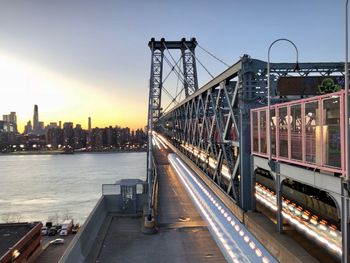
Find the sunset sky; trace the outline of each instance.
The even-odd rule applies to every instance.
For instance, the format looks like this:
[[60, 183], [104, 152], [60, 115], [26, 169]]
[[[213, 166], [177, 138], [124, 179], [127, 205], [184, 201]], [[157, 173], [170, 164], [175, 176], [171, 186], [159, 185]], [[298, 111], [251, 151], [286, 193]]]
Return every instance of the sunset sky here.
[[[24, 1], [12, 0], [0, 2], [0, 83], [1, 91], [0, 116], [16, 110], [20, 131], [27, 120], [32, 120], [33, 105], [38, 103], [40, 120], [46, 123], [53, 121], [72, 121], [87, 126], [87, 117], [92, 116], [93, 126], [119, 125], [134, 128], [143, 127], [146, 123], [149, 71], [150, 73], [150, 52], [147, 44], [151, 37], [158, 39], [164, 37], [168, 40], [179, 40], [183, 37], [196, 37], [200, 45], [232, 65], [245, 53], [262, 60], [267, 60], [267, 49], [271, 42], [280, 37], [285, 37], [294, 41], [299, 49], [301, 62], [324, 61], [344, 61], [344, 0], [308, 0], [282, 1], [272, 0], [266, 1], [254, 0], [240, 1], [236, 0], [218, 1], [203, 0], [185, 1], [156, 0], [140, 1], [76, 1], [66, 0], [56, 1], [38, 0]], [[294, 50], [286, 44], [279, 44], [274, 49], [271, 57], [274, 62], [294, 61]], [[215, 76], [226, 68], [198, 50], [197, 56]], [[210, 80], [210, 76], [198, 64], [200, 85]]]

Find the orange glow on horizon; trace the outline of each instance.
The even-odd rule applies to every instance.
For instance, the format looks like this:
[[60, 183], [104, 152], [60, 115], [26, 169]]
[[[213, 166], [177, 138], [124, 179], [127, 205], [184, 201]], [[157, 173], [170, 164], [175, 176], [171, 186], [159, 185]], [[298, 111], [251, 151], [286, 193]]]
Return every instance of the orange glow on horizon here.
[[[12, 111], [15, 111], [17, 115], [17, 125], [20, 132], [24, 131], [24, 126], [29, 120], [33, 123], [33, 112], [34, 104], [37, 104], [39, 108], [39, 120], [44, 121], [45, 126], [52, 122], [73, 122], [74, 124], [81, 124], [83, 128], [87, 129], [88, 117], [92, 117], [92, 127], [97, 127], [101, 128], [112, 126], [128, 127], [131, 129], [144, 128], [147, 120], [147, 97], [140, 96], [139, 94], [132, 94], [132, 89], [122, 93], [123, 88], [115, 87], [104, 89], [98, 87], [94, 84], [87, 84], [81, 81], [76, 80], [31, 63], [26, 62], [11, 55], [0, 52], [0, 70], [1, 74], [0, 85], [2, 87], [2, 97], [5, 98], [0, 105], [0, 114], [8, 114]], [[147, 94], [147, 90], [145, 86], [145, 94]]]

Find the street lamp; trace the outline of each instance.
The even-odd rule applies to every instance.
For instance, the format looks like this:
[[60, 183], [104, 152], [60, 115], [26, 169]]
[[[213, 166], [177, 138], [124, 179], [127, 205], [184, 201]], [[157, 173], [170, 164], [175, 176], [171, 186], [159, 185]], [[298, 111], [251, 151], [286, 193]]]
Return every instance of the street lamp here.
[[299, 70], [298, 56], [299, 56], [297, 47], [296, 46], [291, 40], [285, 38], [281, 38], [272, 42], [269, 47], [268, 52], [267, 74], [267, 79], [268, 99], [268, 115], [267, 113], [268, 125], [269, 129], [268, 130], [269, 146], [269, 164], [273, 171], [275, 167], [272, 162], [272, 149], [271, 130], [271, 125], [270, 114], [271, 108], [270, 110], [271, 104], [271, 96], [270, 77], [270, 53], [272, 46], [276, 43], [281, 41], [285, 41], [288, 42], [294, 46], [296, 53], [296, 63], [294, 69], [295, 70]]
[[[285, 41], [288, 42], [294, 46], [296, 53], [296, 63], [294, 69], [294, 71], [299, 70], [298, 57], [298, 50], [296, 46], [291, 40], [285, 38], [281, 38], [272, 42], [269, 47], [268, 52], [267, 75], [268, 100], [268, 115], [267, 113], [268, 123], [269, 153], [269, 159], [268, 164], [273, 172], [276, 172], [276, 183], [277, 205], [277, 226], [278, 232], [282, 232], [283, 228], [282, 213], [282, 203], [281, 188], [280, 175], [276, 168], [276, 164], [272, 159], [272, 152], [271, 119], [270, 114], [271, 108], [270, 110], [271, 104], [271, 97], [270, 74], [270, 53], [272, 46], [276, 43], [281, 41]], [[277, 141], [276, 139], [276, 143], [277, 145]]]

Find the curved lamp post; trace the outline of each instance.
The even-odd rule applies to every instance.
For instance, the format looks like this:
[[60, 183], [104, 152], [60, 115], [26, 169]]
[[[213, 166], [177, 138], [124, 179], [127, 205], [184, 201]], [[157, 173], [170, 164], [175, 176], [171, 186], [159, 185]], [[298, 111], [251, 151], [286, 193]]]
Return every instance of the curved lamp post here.
[[272, 42], [269, 47], [268, 52], [267, 75], [268, 100], [268, 112], [267, 116], [268, 122], [268, 127], [269, 149], [269, 161], [268, 163], [272, 171], [276, 173], [276, 183], [277, 205], [278, 208], [277, 213], [277, 229], [280, 234], [283, 230], [282, 211], [282, 201], [280, 175], [276, 168], [276, 164], [272, 159], [272, 152], [271, 119], [270, 115], [271, 107], [271, 95], [270, 72], [270, 52], [273, 45], [278, 42], [283, 41], [290, 42], [288, 43], [292, 44], [295, 49], [296, 53], [296, 63], [294, 69], [294, 71], [299, 70], [298, 57], [299, 55], [298, 50], [296, 46], [291, 40], [285, 38], [281, 38]]
[[269, 164], [272, 169], [272, 149], [271, 130], [271, 125], [270, 114], [271, 108], [270, 110], [271, 105], [271, 101], [270, 72], [270, 52], [273, 45], [278, 42], [283, 41], [290, 42], [288, 43], [292, 44], [295, 49], [296, 53], [296, 63], [294, 69], [295, 70], [299, 70], [299, 65], [298, 60], [299, 54], [298, 50], [296, 46], [291, 40], [285, 38], [281, 38], [272, 42], [269, 47], [268, 52], [267, 72], [267, 79], [268, 99], [268, 112], [267, 116], [269, 129], [268, 130], [269, 146]]

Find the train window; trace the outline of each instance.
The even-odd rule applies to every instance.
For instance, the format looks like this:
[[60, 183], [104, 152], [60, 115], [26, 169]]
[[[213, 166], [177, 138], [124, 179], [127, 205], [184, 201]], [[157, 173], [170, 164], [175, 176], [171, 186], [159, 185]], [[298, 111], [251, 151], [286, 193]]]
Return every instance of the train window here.
[[319, 102], [317, 101], [315, 102], [305, 103], [305, 130], [305, 154], [306, 154], [305, 158], [306, 162], [320, 164], [321, 151], [320, 150], [320, 125], [319, 106]]
[[270, 110], [270, 116], [271, 134], [271, 144], [272, 155], [275, 156], [276, 154], [276, 112], [274, 108]]
[[260, 152], [266, 154], [267, 152], [267, 147], [266, 130], [266, 111], [264, 110], [262, 111], [260, 111]]
[[254, 111], [253, 114], [253, 151], [255, 152], [259, 152], [259, 146], [258, 129], [258, 112]]
[[323, 151], [323, 163], [326, 165], [336, 167], [341, 167], [341, 149], [340, 126], [340, 98], [338, 95], [337, 97], [333, 97], [329, 99], [325, 99], [323, 102], [323, 127], [322, 131], [323, 135], [322, 137]]
[[278, 109], [279, 117], [279, 128], [278, 126], [279, 132], [279, 156], [281, 157], [288, 158], [288, 123], [289, 121], [287, 107], [282, 107]]
[[297, 160], [302, 160], [302, 122], [301, 109], [301, 105], [299, 104], [297, 105], [292, 105], [291, 108], [291, 119], [290, 117], [291, 125], [291, 158]]

